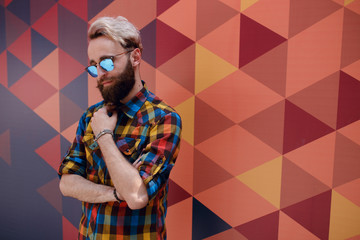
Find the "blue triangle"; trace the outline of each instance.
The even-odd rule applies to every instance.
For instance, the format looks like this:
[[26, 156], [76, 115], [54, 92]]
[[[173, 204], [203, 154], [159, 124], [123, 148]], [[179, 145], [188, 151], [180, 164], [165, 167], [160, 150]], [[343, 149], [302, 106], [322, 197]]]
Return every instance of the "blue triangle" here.
[[4, 7], [0, 6], [0, 55], [6, 48], [6, 36], [5, 19], [5, 11]]
[[7, 52], [7, 61], [8, 81], [8, 87], [10, 87], [28, 72], [30, 71], [30, 68], [21, 61], [16, 57], [8, 51]]
[[[78, 77], [70, 83], [63, 88], [60, 92], [62, 93], [81, 108], [85, 110], [88, 106], [88, 90], [87, 92], [88, 86], [88, 79], [87, 72], [84, 72]], [[78, 94], [81, 93], [83, 94]]]
[[87, 52], [87, 31], [88, 23], [84, 21], [80, 18], [63, 7], [59, 3], [58, 8], [58, 19], [59, 47], [79, 62], [85, 66], [87, 66], [88, 59]]
[[111, 3], [114, 1], [112, 0], [88, 0], [88, 20], [90, 20], [94, 17], [106, 7]]
[[154, 67], [156, 67], [156, 24], [157, 20], [154, 20], [142, 29], [140, 30], [144, 51], [142, 57], [143, 61], [144, 60]]
[[31, 36], [32, 64], [33, 68], [35, 66], [56, 48], [56, 45], [55, 45], [48, 40], [37, 32], [35, 30], [31, 29]]
[[192, 239], [194, 240], [203, 239], [232, 228], [232, 227], [214, 213], [206, 207], [200, 202], [193, 197], [193, 208]]
[[30, 25], [31, 24], [30, 19], [30, 0], [13, 0], [7, 7], [7, 9], [17, 16], [17, 17], [21, 19], [25, 22]]

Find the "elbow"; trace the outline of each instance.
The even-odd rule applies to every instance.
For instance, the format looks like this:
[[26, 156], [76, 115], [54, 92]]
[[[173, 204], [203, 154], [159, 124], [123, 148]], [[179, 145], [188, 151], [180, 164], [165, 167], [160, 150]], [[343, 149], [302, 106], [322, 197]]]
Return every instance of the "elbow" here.
[[127, 202], [128, 206], [131, 210], [136, 210], [144, 208], [148, 203], [149, 200], [147, 194], [144, 195], [135, 199], [133, 199]]
[[60, 180], [59, 184], [59, 188], [62, 195], [66, 197], [68, 196], [68, 194], [66, 184], [66, 179], [65, 175], [63, 175]]

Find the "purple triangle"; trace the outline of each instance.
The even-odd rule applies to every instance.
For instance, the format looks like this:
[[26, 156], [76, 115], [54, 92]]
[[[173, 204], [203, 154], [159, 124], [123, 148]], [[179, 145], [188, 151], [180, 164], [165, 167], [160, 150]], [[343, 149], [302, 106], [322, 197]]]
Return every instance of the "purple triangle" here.
[[144, 60], [151, 65], [151, 66], [156, 67], [156, 20], [154, 20], [146, 26], [140, 30], [143, 46], [143, 50], [142, 59]]
[[32, 63], [33, 67], [46, 57], [54, 50], [56, 49], [56, 45], [55, 45], [46, 38], [34, 30], [32, 28], [31, 33], [31, 51]]
[[[25, 22], [30, 25], [31, 24], [30, 17], [30, 0], [13, 0], [7, 7], [7, 9], [17, 16], [19, 18]], [[13, 26], [15, 26], [14, 24]]]
[[38, 189], [37, 190], [43, 198], [47, 201], [61, 214], [62, 214], [62, 195], [59, 189], [59, 180], [57, 177], [55, 178]]
[[106, 7], [111, 3], [114, 1], [112, 0], [88, 0], [88, 20], [90, 20], [94, 17]]
[[30, 68], [16, 57], [8, 51], [7, 52], [7, 61], [8, 81], [8, 87], [10, 87], [15, 83], [27, 73], [30, 71]]
[[9, 11], [7, 10], [5, 10], [5, 22], [6, 28], [5, 26], [6, 32], [6, 42], [8, 47], [19, 37], [29, 28], [29, 25], [19, 18]]
[[6, 48], [6, 32], [5, 11], [4, 7], [0, 6], [0, 55]]
[[[77, 104], [80, 108], [84, 110], [87, 109], [88, 105], [88, 92], [86, 91], [88, 88], [88, 82], [87, 80], [88, 76], [87, 72], [84, 72], [78, 77], [72, 81], [62, 89], [59, 91], [63, 94], [73, 102]], [[79, 92], [83, 92], [80, 95]]]
[[284, 140], [283, 153], [286, 153], [300, 147], [317, 139], [325, 135], [334, 131], [333, 129], [313, 116], [303, 110], [287, 100], [286, 99], [285, 106], [285, 119], [284, 136]]
[[328, 239], [329, 231], [330, 220], [331, 200], [331, 189], [330, 191], [325, 192], [296, 204], [283, 209], [281, 210], [315, 235], [322, 239]]
[[337, 126], [337, 130], [347, 125], [360, 119], [360, 81], [341, 71], [340, 72], [340, 81], [339, 88], [338, 105]]
[[240, 27], [240, 34], [241, 38], [240, 45], [240, 50], [239, 67], [243, 66], [277, 46], [287, 40], [281, 36], [260, 24], [245, 15], [241, 14]]
[[82, 109], [76, 104], [69, 99], [61, 93], [60, 94], [60, 130], [62, 131], [64, 130], [76, 122], [78, 122], [80, 118], [84, 111], [84, 109]]
[[31, 1], [30, 6], [30, 16], [31, 24], [35, 23], [38, 19], [46, 13], [50, 8], [56, 4], [57, 0], [37, 0], [35, 1]]

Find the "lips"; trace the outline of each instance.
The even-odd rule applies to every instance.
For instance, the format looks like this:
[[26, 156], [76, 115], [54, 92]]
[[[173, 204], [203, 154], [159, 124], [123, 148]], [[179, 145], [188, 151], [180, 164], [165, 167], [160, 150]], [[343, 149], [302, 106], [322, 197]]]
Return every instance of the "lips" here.
[[111, 85], [113, 81], [111, 80], [106, 80], [101, 83], [103, 86]]

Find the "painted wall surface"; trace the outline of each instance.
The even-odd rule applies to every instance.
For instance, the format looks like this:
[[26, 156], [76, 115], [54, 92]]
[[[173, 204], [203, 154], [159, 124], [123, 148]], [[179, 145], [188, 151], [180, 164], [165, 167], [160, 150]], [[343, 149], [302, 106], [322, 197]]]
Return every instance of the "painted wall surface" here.
[[99, 101], [100, 97], [94, 80], [88, 77], [84, 70], [87, 65], [87, 27], [96, 17], [124, 15], [141, 30], [144, 45], [143, 60], [141, 66], [142, 76], [151, 91], [163, 98], [179, 112], [183, 120], [183, 136], [180, 155], [171, 176], [167, 222], [168, 226], [168, 239], [285, 239], [360, 239], [360, 0], [96, 0], [0, 0], [0, 239], [39, 239], [66, 240], [75, 238], [80, 216], [80, 202], [60, 195], [58, 184], [57, 169], [61, 159], [73, 139], [78, 120], [87, 107]]

